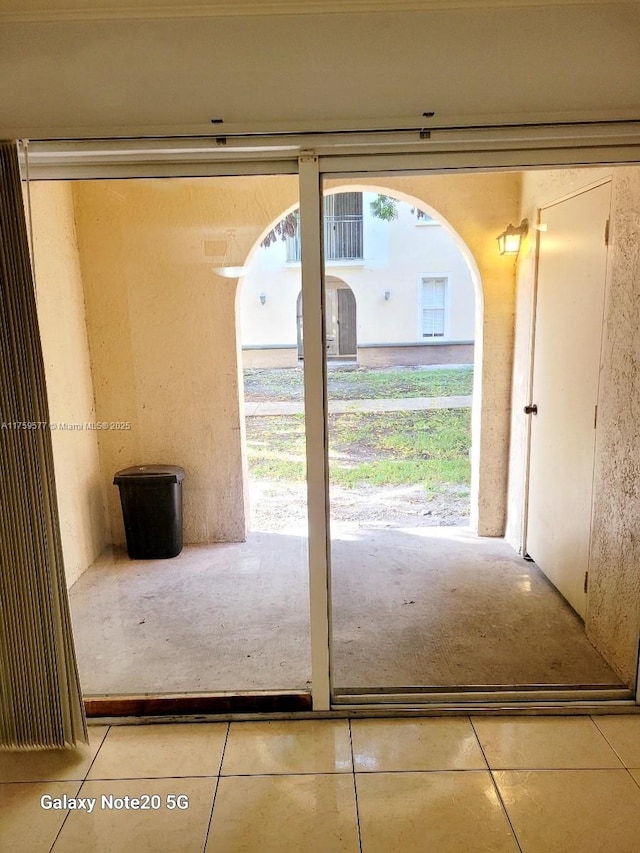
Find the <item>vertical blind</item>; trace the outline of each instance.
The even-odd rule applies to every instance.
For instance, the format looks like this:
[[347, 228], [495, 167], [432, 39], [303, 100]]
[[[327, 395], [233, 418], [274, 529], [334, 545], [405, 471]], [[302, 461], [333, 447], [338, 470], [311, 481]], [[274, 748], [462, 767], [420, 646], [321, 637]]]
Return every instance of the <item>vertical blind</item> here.
[[72, 633], [62, 554], [44, 368], [38, 325], [16, 142], [0, 142], [0, 747], [31, 748], [62, 747], [88, 741]]

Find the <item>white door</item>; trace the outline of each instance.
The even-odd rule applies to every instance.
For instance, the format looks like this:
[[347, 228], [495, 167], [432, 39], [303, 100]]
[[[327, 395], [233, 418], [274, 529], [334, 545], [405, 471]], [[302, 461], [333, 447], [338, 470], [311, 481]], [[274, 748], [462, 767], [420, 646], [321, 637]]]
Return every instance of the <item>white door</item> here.
[[526, 550], [577, 612], [584, 618], [587, 601], [585, 575], [588, 569], [590, 536], [596, 413], [602, 335], [607, 251], [605, 233], [609, 216], [611, 185], [607, 183], [541, 210], [532, 404], [537, 407], [537, 413], [531, 414], [530, 466]]

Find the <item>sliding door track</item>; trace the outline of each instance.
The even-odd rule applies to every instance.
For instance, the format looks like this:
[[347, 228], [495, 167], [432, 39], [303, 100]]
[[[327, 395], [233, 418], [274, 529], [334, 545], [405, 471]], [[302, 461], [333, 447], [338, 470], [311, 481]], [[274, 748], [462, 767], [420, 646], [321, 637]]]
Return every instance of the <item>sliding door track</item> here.
[[634, 704], [634, 694], [630, 689], [618, 684], [586, 684], [576, 685], [480, 685], [453, 687], [431, 687], [402, 689], [394, 688], [357, 689], [353, 688], [335, 689], [332, 699], [332, 708], [362, 709], [388, 707], [410, 709], [422, 708], [426, 712], [436, 710], [442, 712], [465, 709], [473, 712], [481, 708], [498, 710], [502, 709], [513, 710], [537, 707], [557, 708], [563, 706], [568, 708], [586, 705], [613, 703]]

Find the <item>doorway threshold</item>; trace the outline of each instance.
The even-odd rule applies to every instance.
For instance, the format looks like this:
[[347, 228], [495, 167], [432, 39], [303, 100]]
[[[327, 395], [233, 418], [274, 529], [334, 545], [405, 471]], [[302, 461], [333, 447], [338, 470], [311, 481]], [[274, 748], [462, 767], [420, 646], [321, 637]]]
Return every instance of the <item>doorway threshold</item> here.
[[83, 697], [87, 718], [120, 717], [173, 717], [183, 715], [274, 714], [311, 711], [311, 692], [305, 691], [248, 691], [246, 692], [202, 693], [187, 694], [93, 695]]
[[631, 690], [619, 686], [585, 685], [580, 687], [557, 685], [531, 685], [518, 687], [417, 688], [405, 693], [382, 691], [367, 693], [346, 690], [334, 696], [329, 710], [314, 711], [310, 691], [258, 691], [237, 693], [231, 692], [212, 694], [157, 694], [106, 696], [87, 696], [84, 701], [87, 717], [93, 725], [107, 720], [112, 724], [152, 722], [176, 722], [263, 719], [294, 719], [333, 718], [482, 715], [550, 715], [627, 714], [640, 713], [640, 709]]

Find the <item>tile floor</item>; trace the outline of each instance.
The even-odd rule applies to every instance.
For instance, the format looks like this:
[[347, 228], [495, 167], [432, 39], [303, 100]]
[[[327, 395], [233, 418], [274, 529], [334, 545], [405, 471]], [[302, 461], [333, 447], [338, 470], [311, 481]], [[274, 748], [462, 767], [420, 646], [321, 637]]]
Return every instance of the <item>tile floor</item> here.
[[[597, 717], [478, 717], [176, 724], [90, 728], [91, 745], [74, 752], [0, 753], [0, 849], [28, 853], [125, 853], [254, 853], [301, 851], [312, 853], [423, 853], [523, 851], [527, 853], [636, 853], [640, 848], [640, 716], [605, 716]], [[138, 798], [141, 808], [127, 808], [127, 798]], [[85, 808], [71, 808], [80, 797]], [[42, 808], [55, 800], [61, 808]], [[96, 799], [91, 814], [85, 807]]]

